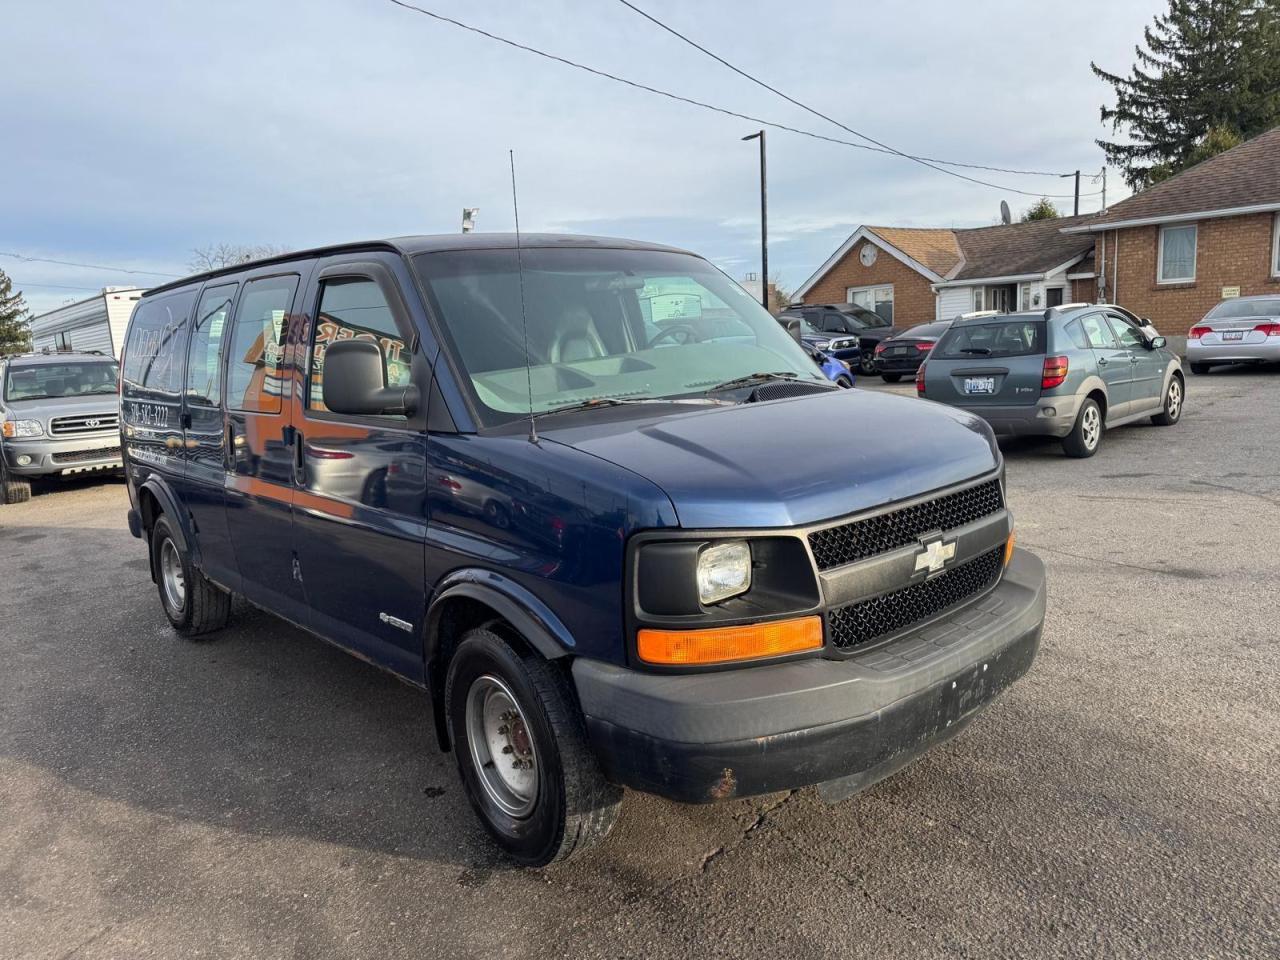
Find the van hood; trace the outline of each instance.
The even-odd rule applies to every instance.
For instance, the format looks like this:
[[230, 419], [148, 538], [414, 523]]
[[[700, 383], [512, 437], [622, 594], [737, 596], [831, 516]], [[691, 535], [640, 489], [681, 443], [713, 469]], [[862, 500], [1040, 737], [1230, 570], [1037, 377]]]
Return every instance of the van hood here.
[[543, 437], [576, 448], [650, 479], [668, 494], [683, 528], [756, 528], [797, 526], [831, 519], [924, 493], [992, 472], [1002, 460], [989, 425], [977, 417], [933, 402], [854, 389], [827, 392], [793, 399], [705, 408], [684, 414], [613, 420], [541, 428]]

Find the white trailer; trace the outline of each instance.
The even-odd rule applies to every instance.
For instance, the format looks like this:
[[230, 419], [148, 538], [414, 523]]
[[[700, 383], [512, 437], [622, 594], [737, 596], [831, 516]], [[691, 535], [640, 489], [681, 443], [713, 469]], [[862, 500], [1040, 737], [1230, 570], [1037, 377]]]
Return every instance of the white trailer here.
[[119, 359], [129, 318], [136, 303], [144, 292], [144, 288], [109, 286], [94, 296], [33, 317], [30, 322], [31, 335], [34, 349], [96, 351]]

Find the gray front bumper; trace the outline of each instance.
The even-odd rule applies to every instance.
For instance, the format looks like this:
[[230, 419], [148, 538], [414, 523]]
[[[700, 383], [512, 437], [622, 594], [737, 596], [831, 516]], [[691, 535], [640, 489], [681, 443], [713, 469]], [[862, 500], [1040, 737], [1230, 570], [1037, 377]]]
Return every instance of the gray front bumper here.
[[[7, 469], [12, 475], [28, 477], [67, 474], [121, 468], [123, 464], [120, 449], [120, 437], [116, 431], [93, 435], [83, 435], [66, 438], [41, 438], [4, 440], [2, 450]], [[22, 457], [30, 457], [30, 462], [23, 464], [19, 462]]]
[[593, 747], [607, 775], [616, 782], [686, 802], [702, 802], [780, 790], [839, 779], [866, 786], [965, 725], [972, 715], [1028, 669], [1038, 646], [1045, 610], [1045, 571], [1040, 559], [1017, 550], [1001, 581], [990, 593], [902, 636], [844, 660], [811, 659], [698, 674], [666, 675], [645, 673], [582, 658], [573, 663], [573, 676]]

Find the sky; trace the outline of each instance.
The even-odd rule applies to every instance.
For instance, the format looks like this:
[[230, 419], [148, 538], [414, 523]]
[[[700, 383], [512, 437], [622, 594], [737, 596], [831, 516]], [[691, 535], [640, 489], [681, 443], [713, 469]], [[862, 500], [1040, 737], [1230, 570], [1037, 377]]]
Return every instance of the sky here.
[[[515, 50], [379, 0], [300, 0], [189, 2], [51, 0], [6, 8], [6, 53], [0, 60], [0, 252], [110, 266], [107, 270], [0, 258], [36, 313], [90, 295], [104, 284], [148, 285], [165, 279], [121, 270], [185, 274], [194, 248], [217, 243], [273, 244], [291, 249], [376, 237], [459, 231], [462, 207], [479, 207], [478, 230], [509, 231], [513, 226], [508, 150], [515, 150], [522, 229], [594, 233], [670, 243], [701, 253], [737, 279], [759, 269], [758, 147], [739, 139], [760, 125], [654, 96]], [[1018, 2], [867, 3], [849, 0], [635, 0], [638, 6], [796, 99], [904, 152], [1004, 167], [1045, 171], [1100, 171], [1103, 157], [1093, 140], [1111, 135], [1098, 116], [1112, 91], [1089, 71], [1089, 61], [1126, 73], [1143, 28], [1164, 6], [1163, 0], [1080, 0], [1070, 5]], [[997, 222], [1002, 198], [1018, 213], [1036, 200], [1011, 191], [1070, 194], [1071, 179], [960, 170], [999, 186], [978, 186], [903, 160], [771, 129], [768, 134], [770, 273], [793, 290], [859, 225], [972, 226]], [[747, 81], [612, 0], [413, 0], [427, 9], [623, 76], [759, 118], [846, 139], [856, 139]], [[1114, 169], [1107, 178], [1109, 203], [1127, 193]], [[1085, 196], [1081, 212], [1099, 209], [1100, 197]]]

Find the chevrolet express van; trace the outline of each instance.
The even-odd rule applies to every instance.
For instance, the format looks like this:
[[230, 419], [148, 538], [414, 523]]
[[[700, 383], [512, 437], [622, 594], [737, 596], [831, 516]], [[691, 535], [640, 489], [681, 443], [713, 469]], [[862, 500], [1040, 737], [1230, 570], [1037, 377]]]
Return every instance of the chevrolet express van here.
[[[695, 804], [816, 785], [832, 801], [873, 784], [958, 730], [1032, 664], [1046, 611], [1043, 564], [1015, 546], [1000, 452], [982, 419], [932, 403], [835, 387], [749, 294], [702, 258], [670, 247], [589, 237], [462, 234], [335, 246], [226, 268], [149, 290], [133, 313], [121, 369], [121, 427], [134, 535], [146, 541], [163, 611], [179, 635], [200, 638], [225, 626], [234, 593], [427, 691], [440, 746], [454, 752], [463, 784], [482, 824], [515, 860], [537, 866], [570, 856], [605, 836], [627, 787]], [[866, 425], [857, 444], [830, 445], [829, 423]]]

